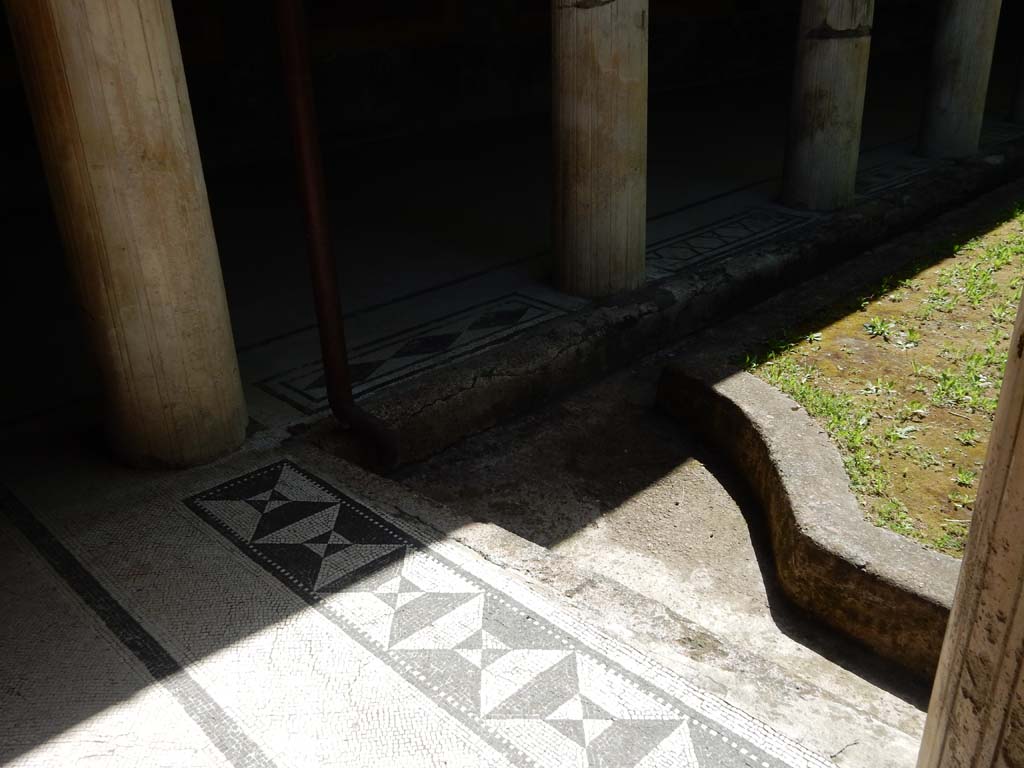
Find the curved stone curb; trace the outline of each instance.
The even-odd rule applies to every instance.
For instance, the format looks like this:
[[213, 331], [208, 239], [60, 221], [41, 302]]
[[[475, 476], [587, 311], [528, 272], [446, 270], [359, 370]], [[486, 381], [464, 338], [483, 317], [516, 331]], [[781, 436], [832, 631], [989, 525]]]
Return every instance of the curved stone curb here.
[[784, 394], [750, 374], [710, 368], [696, 369], [675, 363], [666, 367], [659, 384], [658, 404], [721, 451], [742, 473], [766, 512], [778, 580], [785, 594], [803, 609], [925, 679], [933, 678], [959, 573], [959, 562], [866, 521], [852, 491], [838, 450], [805, 410]]

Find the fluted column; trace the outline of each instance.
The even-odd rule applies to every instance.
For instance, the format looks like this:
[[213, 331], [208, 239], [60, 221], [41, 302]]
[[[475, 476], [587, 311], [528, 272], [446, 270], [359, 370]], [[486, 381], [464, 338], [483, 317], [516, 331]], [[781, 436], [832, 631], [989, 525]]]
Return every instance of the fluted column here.
[[874, 0], [803, 0], [800, 22], [796, 67], [790, 110], [790, 121], [783, 198], [787, 205], [817, 210], [837, 209], [853, 202], [860, 146], [874, 7]]
[[1001, 0], [940, 0], [936, 37], [933, 50], [931, 74], [922, 130], [921, 150], [926, 156], [940, 158], [962, 158], [978, 152], [1001, 4]]
[[648, 0], [553, 0], [554, 184], [554, 244], [558, 284], [569, 293], [586, 296], [602, 296], [642, 286], [645, 276], [648, 50]]
[[6, 0], [6, 6], [56, 213], [105, 390], [107, 405], [106, 428], [115, 449], [128, 462], [141, 465], [182, 466], [203, 462], [236, 448], [243, 441], [247, 420], [214, 233], [170, 0]]
[[933, 690], [918, 768], [1015, 768], [1024, 765], [1024, 429], [1024, 303], [1018, 313], [1007, 366], [958, 585]]

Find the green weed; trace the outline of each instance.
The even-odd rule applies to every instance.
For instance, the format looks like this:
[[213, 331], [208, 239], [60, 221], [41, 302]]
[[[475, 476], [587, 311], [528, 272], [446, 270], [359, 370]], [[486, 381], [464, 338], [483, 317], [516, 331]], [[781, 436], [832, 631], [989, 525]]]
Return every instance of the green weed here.
[[954, 439], [963, 446], [975, 446], [979, 441], [980, 437], [977, 431], [973, 429], [968, 429], [954, 434]]
[[895, 328], [895, 323], [876, 317], [872, 317], [869, 321], [863, 324], [865, 330], [871, 338], [880, 337], [887, 341]]
[[965, 487], [972, 487], [977, 477], [977, 473], [973, 471], [965, 469], [958, 469], [953, 479], [958, 486]]

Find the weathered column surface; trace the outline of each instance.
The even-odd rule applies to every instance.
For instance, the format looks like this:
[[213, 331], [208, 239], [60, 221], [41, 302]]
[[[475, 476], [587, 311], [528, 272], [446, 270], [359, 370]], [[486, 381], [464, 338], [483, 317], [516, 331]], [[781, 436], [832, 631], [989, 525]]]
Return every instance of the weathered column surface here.
[[923, 120], [921, 150], [928, 157], [955, 158], [970, 156], [978, 151], [1001, 4], [1001, 0], [940, 0], [937, 28], [932, 57], [932, 64], [928, 94]]
[[600, 296], [639, 287], [644, 283], [645, 263], [648, 52], [648, 0], [553, 0], [553, 59], [555, 184], [553, 234], [558, 283], [564, 291], [585, 296]]
[[1024, 123], [1024, 56], [1022, 54], [1018, 71], [1019, 72], [1013, 109], [1012, 119], [1016, 122], [1020, 122]]
[[133, 464], [181, 466], [204, 462], [237, 447], [243, 441], [247, 420], [224, 289], [170, 0], [5, 0], [57, 216], [105, 388], [108, 433], [121, 457]]
[[1024, 585], [1024, 345], [1024, 303], [1018, 312], [1006, 373], [977, 498], [973, 520], [933, 691], [918, 768], [1013, 768], [1024, 765]]
[[803, 0], [800, 22], [796, 68], [790, 111], [790, 120], [783, 199], [788, 205], [818, 210], [833, 210], [853, 202], [860, 147], [862, 121], [869, 59], [874, 0]]

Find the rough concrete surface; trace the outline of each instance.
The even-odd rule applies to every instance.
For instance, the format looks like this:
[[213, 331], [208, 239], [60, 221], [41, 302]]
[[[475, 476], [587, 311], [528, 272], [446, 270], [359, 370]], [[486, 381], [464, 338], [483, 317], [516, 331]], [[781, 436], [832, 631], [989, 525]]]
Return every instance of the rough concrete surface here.
[[[727, 471], [714, 465], [655, 405], [656, 381], [664, 360], [656, 356], [630, 371], [621, 373], [517, 423], [476, 436], [425, 463], [403, 469], [398, 480], [484, 525], [461, 527], [459, 539], [560, 590], [607, 627], [642, 644], [664, 662], [687, 668], [706, 686], [741, 707], [752, 707], [766, 718], [787, 722], [788, 734], [846, 766], [912, 766], [928, 693], [897, 669], [879, 662], [861, 649], [815, 627], [786, 602], [776, 584], [765, 531], [759, 514]], [[522, 562], [524, 548], [506, 530], [554, 553], [531, 556]]]
[[849, 481], [838, 450], [824, 431], [797, 403], [747, 372], [732, 373], [675, 363], [664, 370], [659, 388], [659, 403], [681, 423], [691, 426], [709, 445], [715, 445], [747, 479], [768, 522], [776, 573], [786, 596], [815, 616], [930, 681], [934, 677], [960, 568], [959, 561], [868, 522], [849, 488]]

